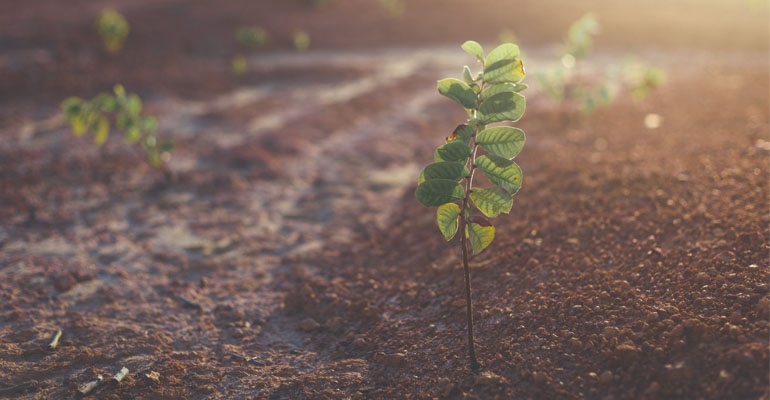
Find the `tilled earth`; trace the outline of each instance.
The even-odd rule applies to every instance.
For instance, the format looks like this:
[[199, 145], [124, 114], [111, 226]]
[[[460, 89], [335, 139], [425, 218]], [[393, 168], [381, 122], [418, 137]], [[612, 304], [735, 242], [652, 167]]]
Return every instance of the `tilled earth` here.
[[[451, 31], [439, 42], [430, 19], [414, 25], [415, 15], [431, 15], [435, 1], [410, 2], [403, 17], [384, 16], [359, 1], [315, 8], [292, 1], [268, 9], [291, 24], [264, 23], [275, 35], [270, 49], [248, 55], [249, 71], [239, 78], [231, 75], [228, 58], [240, 50], [228, 47], [234, 23], [268, 8], [232, 2], [212, 11], [201, 1], [116, 2], [132, 20], [132, 39], [122, 54], [102, 55], [88, 25], [100, 7], [84, 1], [80, 14], [54, 1], [24, 3], [2, 33], [0, 165], [0, 398], [73, 398], [78, 388], [102, 374], [107, 382], [124, 366], [131, 371], [121, 383], [101, 383], [93, 398], [240, 398], [315, 399], [323, 398], [768, 399], [770, 290], [768, 286], [770, 111], [767, 46], [754, 36], [768, 32], [752, 13], [722, 12], [711, 3], [693, 14], [718, 15], [740, 45], [729, 42], [683, 42], [658, 31], [664, 47], [637, 53], [666, 71], [668, 82], [639, 104], [620, 96], [614, 105], [587, 116], [553, 105], [532, 85], [524, 118], [517, 124], [528, 133], [527, 145], [517, 160], [526, 177], [511, 214], [497, 219], [497, 239], [488, 250], [472, 260], [477, 346], [483, 373], [469, 375], [465, 344], [465, 305], [457, 242], [445, 243], [435, 225], [433, 212], [413, 200], [419, 168], [431, 161], [432, 151], [463, 118], [463, 112], [435, 92], [435, 80], [459, 74], [462, 64], [472, 62], [457, 46], [468, 35]], [[68, 132], [55, 108], [61, 98], [107, 90], [118, 78], [145, 97], [147, 110], [161, 121], [160, 135], [176, 141], [168, 175], [152, 169], [117, 136], [100, 149]], [[337, 27], [333, 35], [317, 34], [320, 50], [294, 54], [279, 40], [304, 23], [322, 32], [327, 23]], [[532, 39], [528, 72], [549, 66], [548, 47]], [[622, 46], [599, 55], [595, 70], [622, 61]], [[682, 18], [682, 27], [711, 39], [708, 23]], [[532, 29], [546, 38], [566, 25], [558, 19]], [[495, 26], [475, 22], [481, 39], [492, 40]], [[645, 128], [644, 118], [654, 112], [663, 119], [659, 128]], [[638, 33], [631, 28], [614, 43], [633, 43]], [[448, 19], [465, 11], [453, 2], [445, 10]], [[358, 34], [359, 24], [370, 24], [383, 30]], [[47, 37], [28, 22], [45, 20]], [[55, 349], [47, 348], [57, 331], [63, 332]]]

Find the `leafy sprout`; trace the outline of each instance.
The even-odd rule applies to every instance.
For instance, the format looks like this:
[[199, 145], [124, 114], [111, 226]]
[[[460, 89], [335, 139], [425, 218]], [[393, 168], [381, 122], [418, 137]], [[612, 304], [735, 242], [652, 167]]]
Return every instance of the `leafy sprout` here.
[[142, 100], [137, 94], [126, 94], [125, 89], [120, 85], [116, 85], [111, 93], [100, 93], [89, 101], [76, 97], [71, 97], [64, 100], [61, 105], [65, 120], [70, 126], [74, 135], [79, 137], [89, 133], [93, 134], [94, 143], [99, 147], [107, 142], [112, 124], [118, 130], [123, 132], [124, 139], [128, 144], [139, 144], [146, 154], [150, 164], [155, 167], [161, 167], [173, 147], [173, 142], [158, 140], [155, 134], [158, 124], [156, 118], [142, 114]]
[[[485, 250], [495, 239], [495, 228], [489, 219], [511, 212], [514, 197], [522, 186], [522, 171], [513, 160], [523, 148], [526, 136], [521, 129], [499, 124], [519, 121], [525, 110], [525, 98], [520, 92], [528, 87], [520, 81], [526, 75], [518, 46], [510, 43], [501, 44], [485, 55], [481, 44], [468, 40], [461, 47], [480, 62], [483, 70], [475, 76], [467, 64], [463, 69], [463, 79], [449, 78], [439, 80], [437, 85], [439, 93], [460, 105], [468, 113], [468, 119], [457, 127], [434, 152], [434, 162], [423, 169], [419, 177], [415, 196], [424, 206], [437, 207], [436, 221], [443, 238], [449, 242], [459, 231], [465, 275], [469, 355], [471, 370], [476, 374], [480, 366], [476, 358], [473, 331], [471, 289], [469, 263], [469, 250], [475, 255]], [[473, 186], [476, 173], [484, 174], [492, 186], [480, 187]]]
[[102, 11], [96, 22], [96, 28], [103, 41], [106, 50], [110, 53], [116, 53], [121, 50], [130, 30], [129, 24], [123, 15], [111, 8], [107, 8]]

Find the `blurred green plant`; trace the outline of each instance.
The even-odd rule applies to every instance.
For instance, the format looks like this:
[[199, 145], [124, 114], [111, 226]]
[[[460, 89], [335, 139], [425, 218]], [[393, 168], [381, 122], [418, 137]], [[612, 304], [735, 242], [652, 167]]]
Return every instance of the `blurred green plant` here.
[[105, 48], [108, 52], [113, 54], [119, 52], [122, 48], [127, 37], [130, 31], [130, 26], [126, 19], [118, 12], [110, 8], [102, 10], [96, 22], [97, 33], [101, 36]]
[[402, 0], [379, 0], [379, 5], [389, 16], [393, 17], [402, 15], [405, 12], [406, 6]]
[[242, 75], [246, 73], [248, 69], [248, 64], [247, 60], [244, 56], [238, 55], [232, 59], [231, 63], [233, 74], [238, 76]]
[[130, 144], [139, 144], [144, 151], [150, 164], [154, 167], [161, 167], [173, 148], [172, 141], [159, 141], [155, 134], [158, 125], [157, 120], [153, 117], [142, 114], [142, 102], [139, 96], [134, 93], [127, 95], [122, 85], [116, 85], [111, 93], [100, 93], [89, 101], [76, 97], [71, 97], [64, 100], [61, 105], [65, 120], [69, 124], [74, 135], [79, 137], [91, 131], [94, 142], [97, 146], [103, 145], [108, 139], [112, 122], [116, 129], [123, 132], [124, 140]]
[[310, 44], [310, 36], [306, 32], [302, 31], [295, 31], [293, 35], [293, 45], [297, 51], [305, 51], [309, 48]]
[[[459, 230], [465, 281], [466, 312], [468, 335], [468, 347], [471, 371], [476, 374], [480, 367], [475, 353], [469, 255], [469, 250], [475, 255], [486, 249], [495, 238], [495, 229], [489, 219], [511, 212], [513, 203], [512, 196], [518, 192], [522, 184], [522, 171], [513, 160], [525, 145], [525, 135], [521, 129], [497, 124], [503, 122], [517, 122], [525, 112], [525, 98], [521, 93], [527, 86], [521, 82], [525, 73], [518, 46], [508, 43], [498, 46], [485, 56], [481, 44], [469, 40], [461, 46], [466, 52], [476, 57], [482, 66], [482, 71], [475, 76], [467, 65], [463, 67], [463, 79], [447, 78], [438, 81], [438, 92], [461, 105], [468, 112], [468, 119], [456, 129], [434, 153], [434, 162], [423, 169], [419, 177], [415, 197], [425, 206], [438, 207], [436, 217], [438, 227], [446, 241], [450, 241]], [[474, 187], [474, 176], [479, 169], [492, 185], [487, 187]]]
[[566, 103], [577, 103], [578, 109], [585, 114], [592, 112], [598, 107], [608, 107], [615, 99], [618, 92], [623, 88], [630, 90], [633, 101], [640, 101], [665, 80], [665, 75], [663, 71], [638, 61], [624, 63], [619, 67], [609, 67], [601, 71], [590, 70], [583, 63], [589, 57], [594, 46], [594, 37], [600, 33], [599, 22], [593, 13], [587, 13], [570, 25], [561, 48], [558, 66], [538, 71], [533, 77], [546, 96], [559, 105]]
[[267, 32], [263, 28], [256, 26], [251, 26], [249, 27], [241, 27], [236, 32], [236, 39], [238, 43], [248, 48], [254, 48], [263, 47], [267, 43], [268, 37]]

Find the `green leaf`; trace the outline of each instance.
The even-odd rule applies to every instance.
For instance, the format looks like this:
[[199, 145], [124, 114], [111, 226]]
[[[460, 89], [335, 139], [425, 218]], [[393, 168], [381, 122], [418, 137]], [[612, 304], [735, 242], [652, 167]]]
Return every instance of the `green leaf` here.
[[477, 42], [471, 40], [467, 41], [461, 46], [463, 50], [472, 55], [476, 57], [483, 64], [485, 61], [483, 54], [483, 47]]
[[521, 94], [514, 92], [503, 92], [494, 95], [484, 101], [479, 108], [480, 119], [484, 125], [496, 122], [507, 121], [515, 122], [519, 120], [525, 111], [525, 98]]
[[522, 182], [522, 172], [518, 165], [511, 160], [491, 154], [480, 156], [476, 158], [475, 165], [484, 172], [491, 182], [497, 185], [512, 195], [516, 193], [520, 189]]
[[448, 78], [439, 80], [437, 85], [439, 93], [455, 101], [467, 109], [475, 109], [478, 105], [478, 98], [473, 89], [464, 82], [454, 78]]
[[464, 143], [458, 140], [453, 140], [437, 148], [434, 157], [436, 162], [444, 161], [465, 163], [471, 154], [471, 150], [466, 143]]
[[458, 229], [458, 218], [461, 212], [460, 207], [454, 203], [447, 203], [439, 206], [437, 210], [436, 219], [439, 228], [446, 241], [452, 240]]
[[174, 147], [174, 143], [173, 142], [169, 140], [164, 140], [166, 141], [161, 141], [158, 146], [159, 151], [162, 152], [168, 152], [172, 151]]
[[69, 97], [63, 101], [61, 105], [64, 115], [65, 119], [69, 122], [78, 115], [82, 113], [83, 105], [83, 100], [77, 97]]
[[101, 93], [96, 96], [90, 101], [90, 105], [94, 108], [104, 112], [112, 112], [116, 110], [118, 106], [118, 103], [114, 97], [114, 96], [108, 93]]
[[132, 125], [124, 130], [124, 139], [127, 143], [132, 144], [139, 142], [142, 136], [142, 132], [137, 125]]
[[72, 128], [73, 134], [77, 137], [82, 136], [86, 131], [86, 121], [83, 114], [80, 114], [73, 116], [70, 122]]
[[157, 120], [153, 117], [147, 116], [143, 116], [141, 119], [141, 129], [145, 132], [151, 133], [157, 130], [158, 125]]
[[128, 112], [135, 115], [139, 115], [142, 109], [142, 102], [139, 96], [135, 94], [131, 94], [127, 99], [127, 102], [125, 106]]
[[469, 174], [469, 172], [465, 165], [457, 162], [436, 162], [425, 167], [420, 175], [418, 183], [421, 183], [427, 180], [438, 179], [449, 179], [457, 181]]
[[425, 206], [438, 206], [446, 203], [450, 203], [464, 198], [464, 190], [457, 181], [449, 179], [434, 179], [432, 180], [427, 180], [418, 185], [415, 194], [416, 198]]
[[470, 197], [478, 209], [485, 215], [490, 218], [493, 218], [497, 216], [501, 213], [509, 213], [512, 207], [513, 201], [510, 194], [498, 186], [487, 188], [472, 188], [470, 195]]
[[463, 80], [469, 85], [475, 82], [474, 78], [472, 77], [472, 73], [470, 69], [466, 64], [463, 68]]
[[108, 137], [109, 133], [109, 122], [107, 118], [102, 115], [98, 115], [95, 120], [94, 125], [94, 143], [99, 146], [103, 145], [106, 141]]
[[520, 54], [518, 46], [508, 43], [499, 46], [493, 50], [487, 57], [486, 64], [484, 71], [484, 80], [489, 83], [518, 82], [524, 77], [525, 73], [523, 63], [520, 58]]
[[478, 133], [476, 140], [484, 149], [491, 153], [507, 159], [511, 159], [518, 155], [525, 143], [525, 134], [521, 129], [504, 126], [493, 127], [488, 128]]
[[454, 137], [464, 143], [468, 144], [472, 136], [475, 132], [475, 129], [471, 126], [467, 124], [459, 124], [453, 132]]
[[504, 82], [505, 83], [496, 84], [488, 86], [481, 94], [481, 101], [484, 101], [489, 98], [499, 93], [514, 92], [520, 92], [527, 88], [528, 86], [522, 83], [518, 83]]
[[113, 90], [117, 98], [125, 98], [125, 90], [123, 86], [119, 84], [118, 84], [113, 87]]
[[473, 254], [478, 254], [488, 247], [494, 239], [495, 234], [495, 230], [494, 226], [485, 226], [475, 223], [470, 223], [466, 225], [466, 234], [471, 243]]

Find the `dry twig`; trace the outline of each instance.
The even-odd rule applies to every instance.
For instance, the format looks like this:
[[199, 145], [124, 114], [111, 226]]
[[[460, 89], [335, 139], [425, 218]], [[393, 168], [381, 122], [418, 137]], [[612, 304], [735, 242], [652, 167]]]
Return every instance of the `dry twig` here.
[[62, 330], [58, 330], [49, 344], [48, 347], [50, 350], [54, 350], [58, 345], [60, 339], [62, 335]]

